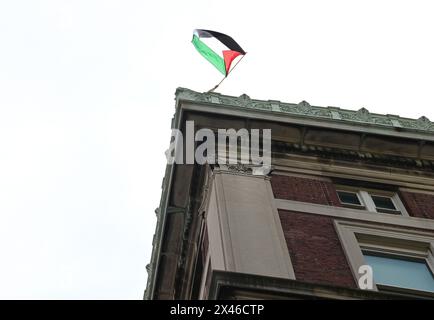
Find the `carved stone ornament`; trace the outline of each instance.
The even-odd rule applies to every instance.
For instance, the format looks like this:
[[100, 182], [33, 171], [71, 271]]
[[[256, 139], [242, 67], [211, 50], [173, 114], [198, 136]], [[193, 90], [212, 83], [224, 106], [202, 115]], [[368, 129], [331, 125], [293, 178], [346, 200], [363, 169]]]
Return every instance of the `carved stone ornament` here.
[[245, 164], [230, 164], [226, 166], [227, 171], [238, 173], [250, 174], [252, 171], [251, 167]]
[[366, 121], [364, 122], [369, 122], [371, 116], [369, 112], [366, 108], [361, 108], [355, 113], [354, 118], [355, 120]]
[[427, 117], [423, 116], [416, 121], [417, 125], [420, 129], [429, 129], [431, 125], [431, 122]]
[[260, 176], [266, 176], [270, 173], [272, 169], [270, 166], [266, 166], [249, 164], [243, 164], [237, 163], [239, 164], [231, 164], [219, 165], [219, 170], [229, 172], [235, 174], [247, 175]]
[[312, 107], [311, 106], [308, 102], [303, 100], [297, 106], [297, 110], [301, 113], [307, 114], [311, 112]]
[[251, 104], [251, 100], [249, 96], [245, 94], [241, 94], [243, 95], [240, 95], [237, 99], [240, 105], [243, 106], [249, 106]]

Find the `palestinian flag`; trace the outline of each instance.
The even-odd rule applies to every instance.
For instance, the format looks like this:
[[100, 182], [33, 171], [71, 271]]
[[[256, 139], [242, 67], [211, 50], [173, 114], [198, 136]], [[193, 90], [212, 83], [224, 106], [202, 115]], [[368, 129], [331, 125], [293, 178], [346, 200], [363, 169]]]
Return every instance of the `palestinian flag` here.
[[[225, 77], [229, 74], [231, 65], [235, 58], [246, 54], [246, 52], [242, 49], [240, 45], [229, 36], [215, 31], [199, 29], [195, 29], [194, 32], [192, 42], [195, 47], [199, 53], [219, 70]], [[214, 51], [207, 45], [201, 40], [205, 38], [216, 38], [219, 42], [225, 46], [227, 50], [222, 50], [222, 55], [220, 55]]]

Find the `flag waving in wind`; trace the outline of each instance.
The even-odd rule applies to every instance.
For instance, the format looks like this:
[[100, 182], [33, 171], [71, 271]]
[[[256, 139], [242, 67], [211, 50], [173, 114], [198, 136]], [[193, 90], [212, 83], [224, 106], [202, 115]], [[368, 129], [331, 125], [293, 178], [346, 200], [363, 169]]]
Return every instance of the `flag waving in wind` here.
[[[199, 29], [194, 30], [192, 43], [200, 54], [212, 64], [226, 77], [227, 77], [230, 71], [231, 65], [235, 58], [239, 56], [244, 56], [246, 53], [241, 47], [238, 43], [229, 36], [215, 31]], [[222, 50], [222, 55], [218, 54], [202, 41], [203, 38], [214, 38], [221, 42], [228, 50]]]

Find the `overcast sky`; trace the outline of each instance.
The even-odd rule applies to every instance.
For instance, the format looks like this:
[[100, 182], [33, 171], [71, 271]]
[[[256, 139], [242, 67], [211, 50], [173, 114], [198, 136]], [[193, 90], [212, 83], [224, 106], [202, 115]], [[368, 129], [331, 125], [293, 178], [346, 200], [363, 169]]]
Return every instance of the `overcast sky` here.
[[171, 118], [174, 112], [174, 92], [178, 85], [205, 92], [221, 80], [221, 74], [196, 52], [191, 42], [193, 28], [204, 28], [228, 33], [249, 53], [219, 89], [222, 93], [239, 96], [244, 92], [253, 98], [270, 99], [297, 103], [304, 99], [313, 105], [334, 106], [356, 110], [364, 106], [371, 112], [395, 114], [417, 118], [424, 115], [434, 121], [433, 79], [434, 75], [434, 6], [431, 1], [238, 1], [58, 0], [1, 0], [0, 5], [0, 298], [53, 299], [141, 299], [146, 282], [146, 264], [150, 261], [152, 239], [156, 220], [154, 209], [158, 207], [165, 164], [164, 152], [169, 146]]

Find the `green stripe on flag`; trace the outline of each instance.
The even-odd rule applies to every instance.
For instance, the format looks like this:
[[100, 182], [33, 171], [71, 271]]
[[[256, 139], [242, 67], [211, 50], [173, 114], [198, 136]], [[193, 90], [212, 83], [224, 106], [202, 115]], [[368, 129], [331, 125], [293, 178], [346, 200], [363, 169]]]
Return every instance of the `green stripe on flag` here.
[[195, 47], [200, 54], [212, 64], [225, 76], [226, 76], [226, 71], [225, 64], [223, 58], [216, 53], [204, 43], [195, 35], [194, 34], [192, 42]]

